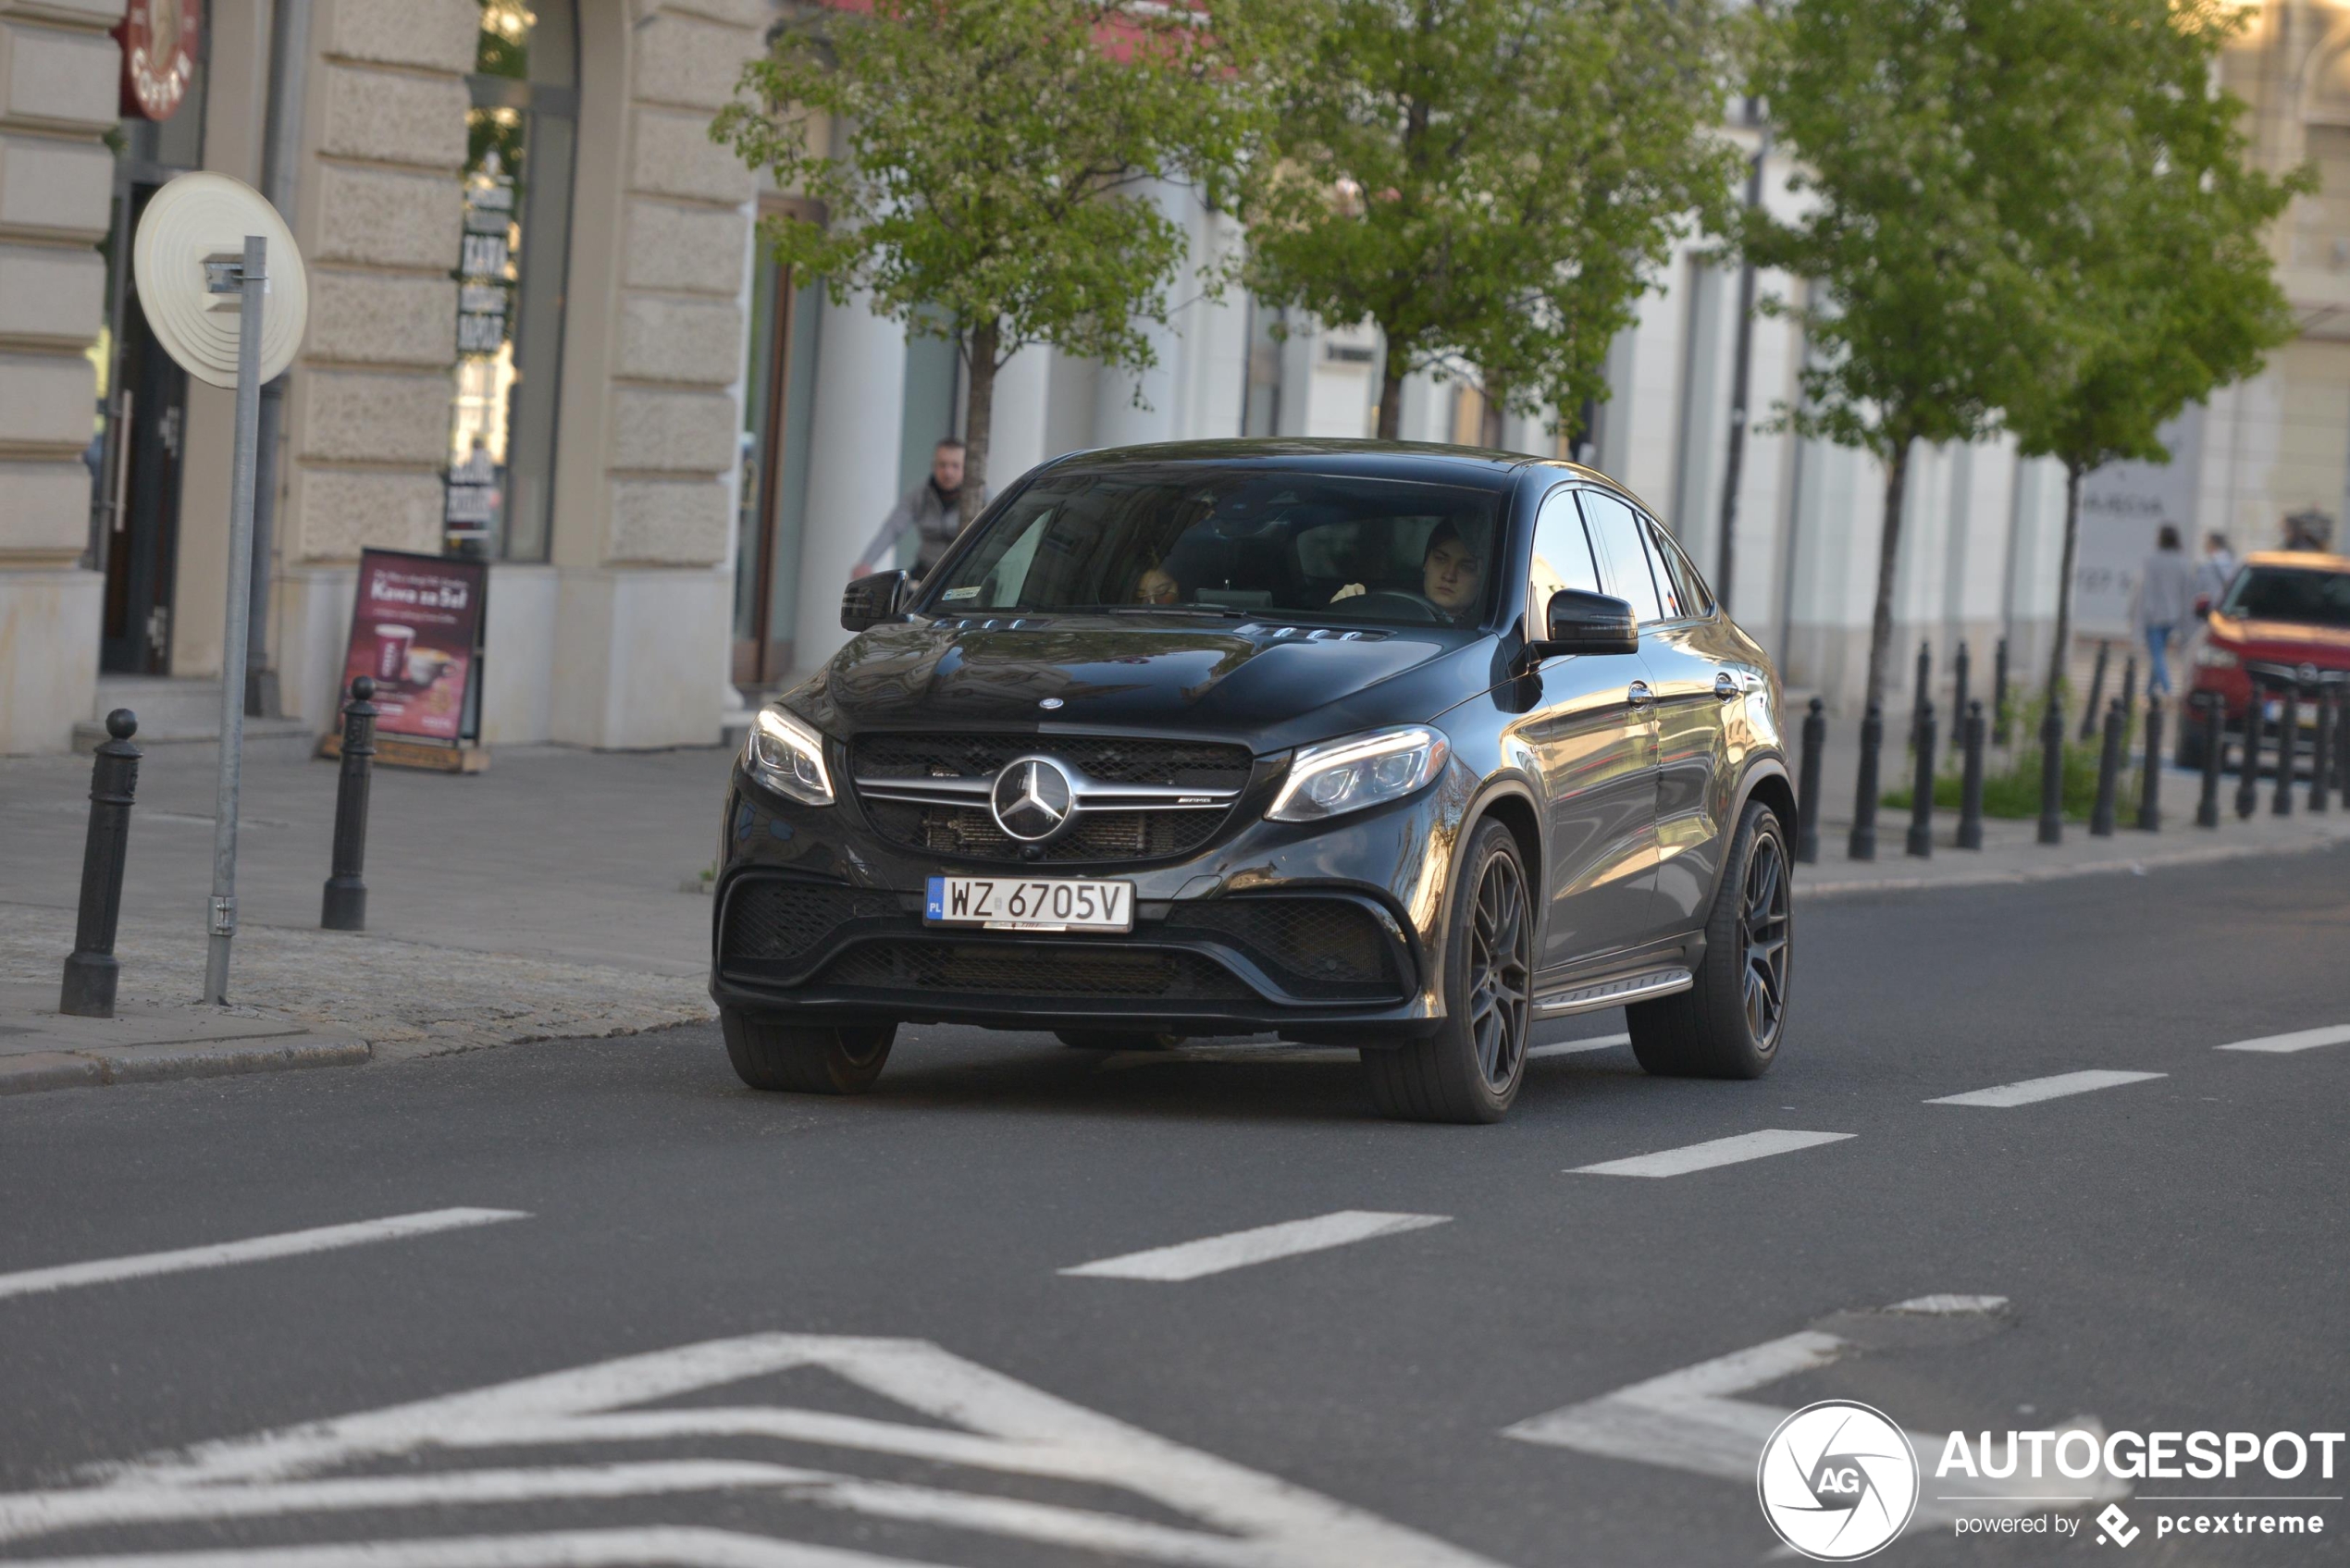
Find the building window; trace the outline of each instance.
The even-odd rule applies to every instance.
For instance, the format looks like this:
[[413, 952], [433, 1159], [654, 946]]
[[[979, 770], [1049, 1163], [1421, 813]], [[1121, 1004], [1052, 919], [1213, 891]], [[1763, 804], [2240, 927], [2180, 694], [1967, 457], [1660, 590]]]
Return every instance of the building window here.
[[470, 76], [464, 215], [458, 265], [457, 364], [443, 534], [450, 553], [518, 561], [544, 561], [549, 554], [553, 466], [576, 128], [577, 40], [574, 0], [478, 0], [481, 15], [476, 71]]

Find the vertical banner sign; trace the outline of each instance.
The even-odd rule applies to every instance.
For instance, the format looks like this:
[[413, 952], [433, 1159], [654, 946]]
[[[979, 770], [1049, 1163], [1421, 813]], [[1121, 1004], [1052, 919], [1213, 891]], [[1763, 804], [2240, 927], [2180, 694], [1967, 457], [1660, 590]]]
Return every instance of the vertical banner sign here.
[[452, 744], [460, 739], [481, 623], [486, 562], [369, 549], [362, 553], [343, 685], [363, 675], [377, 681], [377, 732]]

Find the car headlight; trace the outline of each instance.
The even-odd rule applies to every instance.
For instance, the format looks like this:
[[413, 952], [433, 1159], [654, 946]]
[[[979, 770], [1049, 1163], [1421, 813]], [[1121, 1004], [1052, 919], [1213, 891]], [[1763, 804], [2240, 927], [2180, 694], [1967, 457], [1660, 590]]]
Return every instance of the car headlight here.
[[744, 762], [761, 784], [810, 806], [833, 805], [835, 796], [823, 756], [824, 741], [821, 734], [791, 713], [767, 708], [759, 713], [746, 742]]
[[2241, 663], [2238, 655], [2231, 649], [2215, 644], [2206, 643], [2195, 654], [2195, 662], [2198, 667], [2215, 669], [2235, 669]]
[[1288, 777], [1266, 815], [1272, 821], [1303, 821], [1321, 820], [1404, 797], [1428, 784], [1441, 769], [1449, 752], [1449, 742], [1441, 732], [1429, 726], [1409, 726], [1368, 733], [1301, 748], [1293, 759]]

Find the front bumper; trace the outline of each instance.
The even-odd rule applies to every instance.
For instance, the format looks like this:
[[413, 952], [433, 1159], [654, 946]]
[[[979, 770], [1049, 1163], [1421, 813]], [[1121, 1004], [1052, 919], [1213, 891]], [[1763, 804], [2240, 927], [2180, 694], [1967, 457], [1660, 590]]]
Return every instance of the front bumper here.
[[[1470, 781], [1457, 767], [1413, 798], [1320, 825], [1266, 822], [1261, 801], [1246, 801], [1200, 851], [1178, 859], [1132, 864], [983, 862], [911, 850], [872, 831], [854, 801], [813, 809], [769, 795], [737, 772], [729, 795], [713, 915], [711, 994], [722, 1006], [825, 1023], [961, 1023], [995, 1028], [1129, 1028], [1201, 1035], [1266, 1032], [1367, 1044], [1425, 1034], [1441, 1019], [1438, 910]], [[1135, 929], [1121, 935], [1002, 932], [924, 924], [926, 879], [939, 873], [1110, 877], [1135, 884]]]

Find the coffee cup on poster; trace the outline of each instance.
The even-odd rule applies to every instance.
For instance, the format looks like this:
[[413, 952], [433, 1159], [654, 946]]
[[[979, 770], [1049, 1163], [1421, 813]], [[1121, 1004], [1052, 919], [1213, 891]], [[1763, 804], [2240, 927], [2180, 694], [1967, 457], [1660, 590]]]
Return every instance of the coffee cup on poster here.
[[377, 640], [375, 677], [381, 682], [395, 682], [405, 678], [411, 660], [411, 651], [416, 634], [412, 626], [380, 623], [375, 628]]
[[407, 683], [417, 687], [430, 686], [455, 661], [452, 656], [440, 650], [425, 648], [410, 649], [406, 654], [404, 673]]

